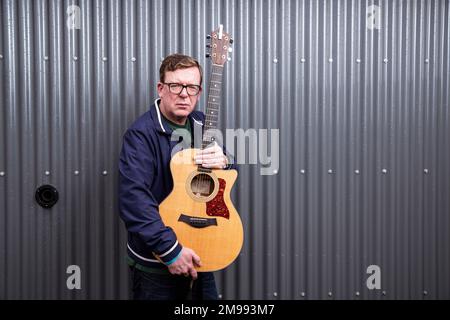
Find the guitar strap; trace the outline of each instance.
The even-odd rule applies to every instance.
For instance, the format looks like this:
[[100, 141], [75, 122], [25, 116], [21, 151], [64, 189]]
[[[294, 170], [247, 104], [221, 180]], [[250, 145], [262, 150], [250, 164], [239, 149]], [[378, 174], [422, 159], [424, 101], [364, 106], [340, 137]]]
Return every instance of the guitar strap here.
[[193, 300], [193, 293], [192, 290], [193, 292], [194, 281], [196, 280], [192, 279], [190, 281], [189, 289], [186, 299], [189, 300]]

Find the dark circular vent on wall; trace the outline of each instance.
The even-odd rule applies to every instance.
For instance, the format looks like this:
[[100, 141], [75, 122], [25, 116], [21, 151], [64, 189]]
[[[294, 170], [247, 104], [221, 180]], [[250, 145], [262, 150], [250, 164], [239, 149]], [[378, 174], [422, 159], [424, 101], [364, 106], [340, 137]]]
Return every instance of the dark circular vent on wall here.
[[38, 187], [35, 194], [35, 198], [37, 202], [41, 207], [46, 208], [50, 208], [54, 206], [57, 202], [59, 198], [59, 196], [58, 192], [56, 188], [50, 185], [43, 185], [39, 187]]

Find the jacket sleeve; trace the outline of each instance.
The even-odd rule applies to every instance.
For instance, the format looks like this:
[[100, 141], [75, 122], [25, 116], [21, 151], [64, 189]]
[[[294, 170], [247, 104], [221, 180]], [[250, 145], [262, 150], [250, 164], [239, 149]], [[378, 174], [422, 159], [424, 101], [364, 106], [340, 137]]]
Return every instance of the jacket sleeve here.
[[119, 207], [120, 215], [126, 226], [127, 230], [135, 236], [140, 238], [148, 250], [148, 254], [154, 253], [163, 263], [168, 264], [174, 262], [183, 248], [178, 242], [175, 233], [171, 228], [164, 225], [159, 213], [159, 206], [154, 196], [150, 190], [151, 184], [156, 175], [155, 168], [155, 154], [150, 141], [143, 132], [135, 129], [129, 129], [124, 135], [122, 148], [119, 163]]

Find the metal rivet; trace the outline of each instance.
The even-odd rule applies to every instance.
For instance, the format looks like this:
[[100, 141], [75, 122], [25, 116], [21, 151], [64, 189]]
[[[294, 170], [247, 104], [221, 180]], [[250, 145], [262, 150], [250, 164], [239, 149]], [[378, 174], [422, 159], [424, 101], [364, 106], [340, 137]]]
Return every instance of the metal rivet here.
[[305, 174], [306, 171], [303, 169], [301, 169], [300, 172], [301, 174]]
[[102, 60], [106, 62], [108, 59], [107, 57], [103, 57], [103, 59]]
[[332, 296], [332, 292], [328, 292], [328, 296], [331, 297]]
[[108, 173], [106, 170], [102, 172], [102, 173], [105, 177]]
[[358, 290], [355, 294], [356, 296], [360, 296], [360, 292]]
[[425, 174], [428, 174], [429, 170], [425, 168], [424, 171]]
[[355, 172], [355, 174], [359, 174], [361, 172], [357, 169], [353, 172]]
[[330, 63], [334, 61], [332, 60], [334, 59], [330, 58], [328, 60]]
[[79, 171], [77, 170], [75, 170], [74, 173], [74, 175], [79, 175]]
[[0, 174], [1, 177], [5, 176], [5, 172], [3, 171], [1, 171]]
[[382, 291], [382, 295], [385, 296], [386, 296], [386, 291]]
[[50, 172], [49, 171], [45, 171], [45, 175], [48, 176], [50, 175]]
[[273, 170], [273, 174], [277, 174], [278, 172], [278, 170]]
[[0, 59], [3, 59], [3, 55], [0, 54]]
[[425, 59], [425, 63], [428, 64], [429, 63], [429, 59]]
[[273, 61], [274, 63], [278, 63], [278, 59], [276, 58], [274, 58]]
[[382, 61], [386, 64], [388, 61], [388, 59], [386, 58]]
[[331, 170], [330, 168], [328, 171], [328, 174], [332, 174], [333, 172], [332, 168]]
[[306, 59], [305, 58], [301, 58], [300, 62], [301, 60], [301, 63], [305, 63], [306, 61]]
[[361, 59], [357, 58], [356, 61], [356, 63], [361, 63]]
[[278, 295], [277, 292], [274, 292], [273, 295], [275, 297], [279, 296]]
[[429, 293], [426, 291], [427, 290], [423, 291], [423, 295], [427, 295]]
[[50, 58], [48, 56], [44, 56], [44, 60], [46, 61]]
[[136, 60], [135, 56], [134, 58], [133, 56], [131, 59], [132, 62], [135, 62]]
[[77, 61], [78, 59], [77, 55], [76, 57], [75, 55], [73, 58], [74, 61]]
[[220, 299], [222, 299], [222, 294], [219, 294], [218, 297]]
[[305, 292], [301, 292], [301, 296], [304, 297], [306, 296], [306, 293]]
[[385, 174], [387, 173], [387, 169], [382, 169], [382, 173]]

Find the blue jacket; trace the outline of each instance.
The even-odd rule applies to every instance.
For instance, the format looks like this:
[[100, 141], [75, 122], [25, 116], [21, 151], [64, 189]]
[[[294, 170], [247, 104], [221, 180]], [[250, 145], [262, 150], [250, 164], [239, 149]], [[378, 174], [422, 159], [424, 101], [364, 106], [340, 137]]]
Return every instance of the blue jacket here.
[[[123, 137], [123, 144], [119, 161], [119, 207], [120, 215], [125, 224], [128, 231], [127, 251], [129, 256], [142, 266], [163, 268], [177, 259], [182, 249], [172, 228], [164, 225], [159, 214], [159, 204], [169, 195], [173, 188], [173, 182], [170, 170], [171, 151], [180, 141], [171, 141], [172, 130], [162, 116], [159, 110], [159, 100], [158, 98], [148, 111], [141, 116], [128, 128]], [[202, 129], [205, 115], [198, 111], [194, 111], [187, 117], [191, 125], [192, 133]]]

